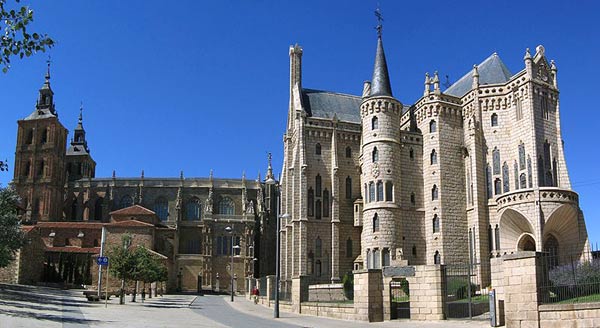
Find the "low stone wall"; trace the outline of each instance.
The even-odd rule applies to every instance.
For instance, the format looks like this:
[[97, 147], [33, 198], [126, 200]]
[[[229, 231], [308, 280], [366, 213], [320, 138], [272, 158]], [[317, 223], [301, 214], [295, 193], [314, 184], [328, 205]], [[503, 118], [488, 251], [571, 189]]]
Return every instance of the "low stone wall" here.
[[355, 320], [355, 311], [353, 303], [327, 303], [309, 302], [305, 302], [301, 304], [302, 314], [340, 319], [347, 320]]
[[310, 285], [309, 288], [308, 302], [329, 302], [336, 301], [340, 302], [348, 300], [345, 296], [343, 288], [343, 284], [320, 284], [316, 285]]
[[540, 328], [552, 328], [575, 327], [600, 327], [600, 303], [582, 303], [578, 304], [547, 304], [538, 306], [540, 322]]

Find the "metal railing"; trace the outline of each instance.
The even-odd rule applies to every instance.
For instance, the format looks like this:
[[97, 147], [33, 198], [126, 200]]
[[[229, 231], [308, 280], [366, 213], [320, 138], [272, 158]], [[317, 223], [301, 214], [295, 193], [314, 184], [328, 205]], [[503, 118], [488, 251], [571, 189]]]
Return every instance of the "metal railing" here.
[[566, 304], [596, 302], [600, 302], [600, 259], [597, 252], [584, 251], [584, 252], [568, 255], [558, 254], [555, 252], [544, 253], [541, 258], [542, 264], [542, 278], [540, 283], [538, 283], [539, 299], [541, 304]]

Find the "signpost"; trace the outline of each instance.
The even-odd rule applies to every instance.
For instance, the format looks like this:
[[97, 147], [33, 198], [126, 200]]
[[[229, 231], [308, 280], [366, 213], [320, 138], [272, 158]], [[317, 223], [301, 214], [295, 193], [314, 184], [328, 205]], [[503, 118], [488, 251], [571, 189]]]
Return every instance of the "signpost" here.
[[106, 275], [105, 294], [105, 308], [107, 307], [108, 291], [108, 283], [109, 273], [108, 275], [109, 267], [109, 261], [108, 257], [104, 256], [99, 256], [96, 260], [96, 262], [101, 269], [102, 266], [106, 266]]

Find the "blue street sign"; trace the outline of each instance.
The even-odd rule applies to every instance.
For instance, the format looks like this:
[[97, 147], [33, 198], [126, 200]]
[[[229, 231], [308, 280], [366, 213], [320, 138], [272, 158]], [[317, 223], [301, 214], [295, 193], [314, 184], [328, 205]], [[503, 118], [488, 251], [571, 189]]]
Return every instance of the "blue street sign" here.
[[108, 257], [104, 256], [99, 256], [96, 261], [99, 266], [104, 266], [108, 265], [109, 262]]

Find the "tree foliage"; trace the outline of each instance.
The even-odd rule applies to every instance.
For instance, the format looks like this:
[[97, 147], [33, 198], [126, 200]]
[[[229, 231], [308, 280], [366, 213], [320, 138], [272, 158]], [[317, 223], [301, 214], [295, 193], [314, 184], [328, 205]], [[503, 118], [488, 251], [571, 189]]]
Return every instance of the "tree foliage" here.
[[113, 276], [121, 279], [148, 282], [162, 281], [166, 280], [167, 272], [166, 266], [144, 246], [130, 247], [131, 243], [131, 235], [124, 235], [122, 239], [122, 245], [114, 247], [107, 253], [110, 263], [110, 271]]
[[56, 43], [46, 34], [41, 34], [36, 32], [30, 33], [27, 28], [33, 20], [34, 11], [27, 6], [19, 6], [20, 0], [14, 0], [15, 4], [14, 8], [8, 8], [7, 4], [7, 0], [0, 0], [0, 27], [3, 32], [0, 39], [0, 66], [2, 66], [2, 70], [5, 74], [10, 67], [11, 57], [18, 56], [19, 58], [28, 57], [40, 51], [45, 52], [46, 48], [51, 48]]
[[19, 200], [19, 197], [15, 190], [11, 187], [4, 188], [0, 188], [0, 268], [8, 266], [14, 258], [16, 251], [20, 249], [25, 243], [24, 235], [20, 227], [20, 221], [17, 215], [17, 204]]

